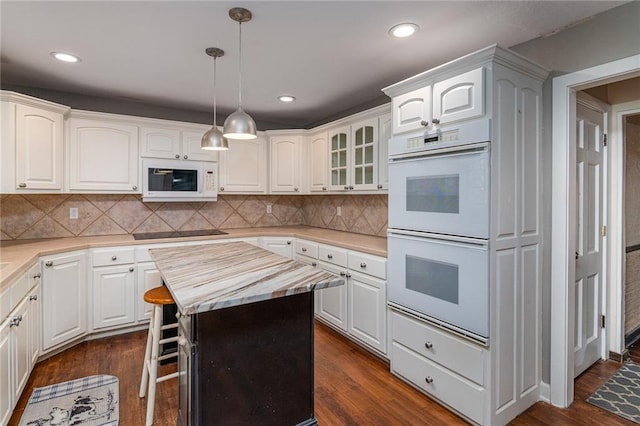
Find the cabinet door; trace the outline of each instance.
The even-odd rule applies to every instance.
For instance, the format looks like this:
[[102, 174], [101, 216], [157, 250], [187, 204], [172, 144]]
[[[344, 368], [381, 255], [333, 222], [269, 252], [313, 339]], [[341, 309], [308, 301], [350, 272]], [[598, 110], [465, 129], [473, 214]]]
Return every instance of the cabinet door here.
[[327, 163], [327, 133], [320, 133], [309, 137], [309, 157], [308, 168], [310, 191], [315, 192], [327, 191], [327, 178], [328, 174]]
[[29, 376], [31, 364], [29, 346], [29, 339], [30, 323], [34, 320], [31, 316], [32, 312], [29, 308], [30, 304], [28, 298], [25, 298], [15, 311], [12, 317], [19, 319], [11, 329], [10, 345], [12, 349], [14, 380], [12, 397], [14, 401], [18, 400]]
[[86, 256], [84, 252], [43, 258], [42, 293], [42, 350], [45, 351], [53, 347], [67, 342], [87, 332], [86, 308], [87, 303], [86, 290], [87, 286], [86, 267]]
[[110, 191], [139, 193], [138, 180], [138, 132], [136, 126], [107, 121], [80, 119], [72, 118], [70, 122], [69, 157], [69, 188], [73, 191]]
[[16, 154], [16, 189], [23, 190], [43, 189], [50, 190], [62, 190], [63, 167], [63, 115], [58, 113], [18, 104], [16, 108], [16, 128], [15, 132]]
[[13, 369], [11, 365], [11, 359], [10, 330], [10, 320], [0, 322], [0, 425], [7, 425], [12, 413], [14, 404], [12, 379]]
[[386, 286], [384, 281], [378, 279], [354, 272], [349, 272], [347, 281], [349, 308], [348, 333], [361, 341], [383, 353], [386, 353]]
[[135, 285], [134, 274], [135, 268], [131, 265], [119, 265], [115, 266], [94, 268], [93, 273], [92, 287], [93, 293], [93, 328], [97, 329], [126, 324], [134, 322], [135, 316]]
[[176, 159], [180, 158], [180, 132], [174, 129], [170, 129], [149, 127], [140, 127], [140, 144], [141, 150], [140, 157], [165, 158]]
[[349, 153], [350, 155], [349, 144], [349, 127], [343, 127], [329, 132], [329, 146], [330, 168], [330, 183], [329, 188], [332, 190], [348, 190], [349, 186], [350, 178], [349, 174], [350, 170], [349, 166], [350, 162]]
[[[317, 309], [316, 313], [318, 317], [332, 325], [342, 330], [347, 331], [347, 285], [332, 287], [316, 291], [317, 296], [316, 301], [317, 305]], [[344, 277], [347, 273], [344, 269], [327, 264], [323, 262], [318, 262], [318, 268]]]
[[379, 127], [378, 150], [378, 182], [377, 189], [381, 189], [388, 190], [388, 152], [389, 140], [392, 135], [392, 122], [391, 113], [379, 117]]
[[228, 193], [266, 193], [267, 185], [267, 176], [266, 172], [267, 160], [267, 141], [262, 135], [257, 138], [252, 140], [228, 140], [229, 144], [229, 149], [220, 153], [220, 185], [219, 192], [223, 194]]
[[144, 293], [148, 290], [163, 285], [161, 276], [154, 262], [145, 262], [136, 264], [137, 274], [137, 293], [136, 298], [138, 307], [137, 312], [137, 320], [140, 321], [150, 320], [151, 312], [154, 305], [144, 302]]
[[273, 237], [262, 237], [260, 243], [260, 247], [264, 249], [268, 250], [272, 252], [291, 259], [293, 258], [293, 238]]
[[416, 130], [424, 128], [423, 122], [431, 123], [431, 87], [429, 86], [420, 89], [414, 90], [405, 94], [397, 96], [392, 99], [393, 131], [393, 135]]
[[29, 348], [28, 348], [30, 364], [30, 372], [36, 363], [40, 352], [40, 342], [41, 332], [40, 311], [41, 307], [40, 303], [41, 297], [40, 293], [41, 289], [39, 284], [32, 289], [29, 295], [29, 314], [30, 320], [28, 321], [29, 333]]
[[351, 150], [350, 154], [351, 162], [351, 180], [350, 189], [361, 190], [366, 190], [377, 189], [377, 170], [378, 120], [376, 118], [357, 123], [351, 126]]
[[440, 124], [444, 124], [457, 121], [470, 119], [484, 115], [484, 72], [482, 67], [435, 84], [433, 90], [433, 118], [439, 120]]
[[182, 145], [181, 158], [185, 160], [210, 161], [218, 161], [218, 152], [211, 150], [203, 150], [201, 147], [201, 142], [203, 134], [209, 129], [205, 129], [201, 132], [191, 131], [182, 131], [181, 137]]
[[284, 192], [295, 193], [299, 192], [300, 186], [300, 166], [301, 137], [298, 135], [279, 135], [270, 137], [270, 188], [272, 192]]

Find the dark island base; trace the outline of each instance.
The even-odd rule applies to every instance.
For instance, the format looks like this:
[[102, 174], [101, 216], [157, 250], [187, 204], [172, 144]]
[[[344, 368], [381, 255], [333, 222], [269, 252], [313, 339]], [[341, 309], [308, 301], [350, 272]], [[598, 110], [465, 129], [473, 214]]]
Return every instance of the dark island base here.
[[192, 319], [192, 329], [196, 350], [192, 358], [192, 380], [191, 425], [317, 425], [314, 415], [313, 337], [313, 292], [290, 296], [197, 314]]

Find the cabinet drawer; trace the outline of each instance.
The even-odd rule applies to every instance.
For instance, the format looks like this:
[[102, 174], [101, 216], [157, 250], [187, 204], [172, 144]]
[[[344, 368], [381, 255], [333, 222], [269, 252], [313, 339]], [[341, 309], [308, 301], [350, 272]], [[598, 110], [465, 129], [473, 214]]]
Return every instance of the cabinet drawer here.
[[484, 361], [485, 351], [481, 348], [443, 331], [414, 319], [395, 312], [391, 311], [392, 339], [425, 357], [475, 382], [480, 385], [484, 385]]
[[134, 263], [134, 248], [108, 248], [106, 249], [97, 249], [92, 251], [93, 266], [103, 266], [125, 264], [130, 263]]
[[314, 258], [318, 258], [318, 245], [314, 243], [303, 241], [296, 240], [295, 247], [296, 253], [309, 257]]
[[349, 252], [348, 259], [348, 268], [352, 271], [358, 271], [362, 273], [371, 275], [382, 279], [386, 279], [386, 259], [376, 256], [355, 252]]
[[485, 393], [483, 388], [456, 375], [394, 341], [392, 348], [391, 361], [392, 371], [408, 380], [421, 389], [477, 423], [482, 424]]
[[319, 252], [318, 259], [338, 266], [347, 267], [347, 252], [346, 250], [330, 246], [325, 246], [321, 245], [318, 249]]

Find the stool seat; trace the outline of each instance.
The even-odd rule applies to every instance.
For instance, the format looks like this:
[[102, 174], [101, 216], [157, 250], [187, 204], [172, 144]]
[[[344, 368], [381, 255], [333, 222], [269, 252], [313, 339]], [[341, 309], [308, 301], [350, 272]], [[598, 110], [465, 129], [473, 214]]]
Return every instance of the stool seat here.
[[151, 304], [166, 305], [175, 303], [174, 299], [166, 286], [160, 286], [151, 289], [145, 292], [144, 297], [144, 301]]

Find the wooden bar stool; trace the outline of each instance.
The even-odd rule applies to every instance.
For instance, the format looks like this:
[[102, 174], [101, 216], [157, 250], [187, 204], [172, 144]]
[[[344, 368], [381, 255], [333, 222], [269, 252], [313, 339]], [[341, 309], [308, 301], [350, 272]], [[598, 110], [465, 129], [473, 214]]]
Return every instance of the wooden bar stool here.
[[161, 345], [171, 342], [177, 342], [178, 337], [162, 338], [163, 331], [178, 327], [177, 323], [162, 326], [162, 314], [163, 306], [175, 303], [173, 298], [168, 289], [164, 286], [160, 286], [149, 290], [144, 293], [144, 301], [154, 305], [151, 315], [143, 368], [139, 393], [140, 398], [147, 396], [146, 425], [148, 426], [153, 424], [154, 409], [155, 403], [156, 384], [163, 381], [173, 378], [178, 377], [178, 372], [173, 373], [158, 377], [157, 375], [158, 361], [174, 357], [177, 357], [177, 351], [166, 355], [159, 356], [160, 349]]

